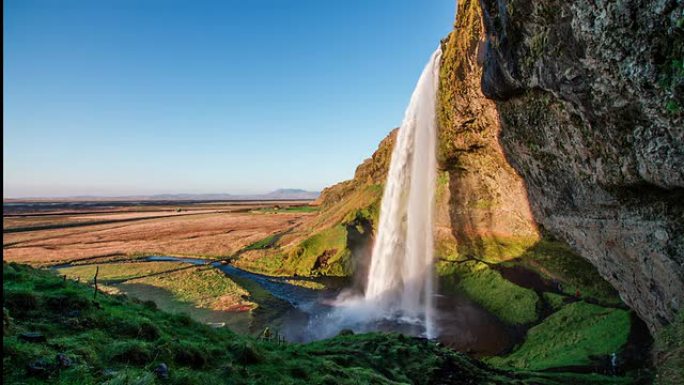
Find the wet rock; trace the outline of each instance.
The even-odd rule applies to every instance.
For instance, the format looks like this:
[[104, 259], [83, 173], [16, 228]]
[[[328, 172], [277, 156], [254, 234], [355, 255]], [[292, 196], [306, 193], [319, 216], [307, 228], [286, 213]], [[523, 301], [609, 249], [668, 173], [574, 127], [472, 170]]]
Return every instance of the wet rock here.
[[166, 363], [160, 363], [156, 368], [155, 366], [154, 372], [157, 377], [165, 380], [169, 378], [169, 369]]
[[24, 332], [19, 335], [19, 339], [20, 339], [26, 342], [35, 343], [42, 343], [47, 341], [46, 337], [41, 333], [39, 332]]
[[62, 353], [58, 353], [56, 356], [56, 361], [59, 367], [62, 368], [68, 368], [72, 366], [73, 364], [72, 360], [66, 354]]

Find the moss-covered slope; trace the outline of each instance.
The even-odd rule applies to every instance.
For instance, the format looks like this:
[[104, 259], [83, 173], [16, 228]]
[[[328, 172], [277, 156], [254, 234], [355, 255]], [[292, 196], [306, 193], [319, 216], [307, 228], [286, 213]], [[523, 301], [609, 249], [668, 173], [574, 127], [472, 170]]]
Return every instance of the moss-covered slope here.
[[304, 276], [315, 275], [348, 276], [357, 269], [357, 262], [365, 260], [369, 257], [373, 231], [379, 215], [379, 207], [396, 133], [394, 129], [379, 145], [375, 153], [358, 166], [353, 179], [336, 184], [323, 190], [320, 197], [316, 203], [319, 207], [318, 213], [302, 224], [286, 232], [258, 242], [246, 248], [234, 263], [243, 268], [268, 274], [279, 275], [297, 275]]

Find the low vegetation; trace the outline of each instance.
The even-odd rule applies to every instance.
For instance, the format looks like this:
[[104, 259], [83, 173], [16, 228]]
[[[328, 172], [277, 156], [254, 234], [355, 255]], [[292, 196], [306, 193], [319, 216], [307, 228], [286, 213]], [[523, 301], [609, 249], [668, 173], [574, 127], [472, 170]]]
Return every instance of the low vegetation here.
[[100, 295], [94, 302], [91, 288], [47, 272], [16, 264], [3, 264], [3, 382], [10, 384], [184, 384], [360, 384], [452, 384], [473, 383], [502, 384], [619, 383], [624, 381], [610, 377], [535, 373], [509, 373], [491, 369], [464, 356], [425, 340], [410, 338], [395, 334], [380, 334], [346, 335], [305, 345], [268, 342], [238, 335], [225, 328], [216, 329], [194, 322], [188, 316], [164, 313], [156, 309], [153, 304], [132, 301], [123, 296]]
[[518, 286], [506, 280], [497, 272], [493, 270], [483, 263], [475, 261], [470, 261], [465, 263], [441, 262], [438, 266], [442, 277], [440, 281], [443, 290], [456, 290], [460, 291], [505, 322], [513, 325], [528, 324], [534, 322], [538, 317], [537, 311], [539, 299], [536, 293], [532, 290]]
[[622, 347], [626, 344], [630, 329], [630, 317], [629, 312], [620, 309], [608, 308], [590, 304], [580, 301], [563, 306], [560, 310], [529, 330], [523, 344], [511, 354], [507, 356], [490, 358], [489, 362], [498, 366], [508, 366], [520, 369], [535, 370], [541, 370], [553, 368], [588, 366], [594, 363], [591, 358], [607, 357], [614, 353], [619, 353]]
[[131, 262], [127, 263], [112, 263], [99, 265], [77, 266], [58, 269], [59, 273], [71, 278], [77, 278], [85, 282], [91, 282], [97, 269], [99, 269], [98, 278], [101, 284], [108, 285], [124, 281], [128, 284], [141, 284], [163, 289], [171, 293], [175, 299], [196, 306], [214, 310], [231, 311], [247, 311], [257, 306], [248, 300], [250, 293], [237, 284], [224, 274], [211, 266], [195, 266], [177, 262], [150, 262], [140, 263]]
[[672, 385], [684, 383], [684, 311], [680, 310], [678, 315], [674, 322], [659, 333], [655, 338], [654, 351], [654, 358], [657, 368], [657, 372], [655, 382], [656, 385]]
[[575, 295], [578, 291], [581, 296], [589, 297], [608, 305], [616, 305], [622, 303], [616, 290], [605, 280], [599, 274], [594, 266], [571, 250], [566, 244], [556, 241], [546, 239], [525, 250], [523, 254], [515, 261], [510, 262], [510, 264], [518, 264], [537, 272], [546, 279], [562, 283], [561, 288], [564, 293], [570, 295]]
[[99, 281], [113, 281], [126, 280], [170, 271], [183, 268], [187, 268], [187, 264], [163, 262], [143, 262], [141, 263], [131, 262], [129, 263], [109, 263], [97, 265], [85, 265], [65, 267], [57, 270], [60, 274], [66, 275], [69, 279], [77, 279], [85, 281], [92, 281], [97, 271]]

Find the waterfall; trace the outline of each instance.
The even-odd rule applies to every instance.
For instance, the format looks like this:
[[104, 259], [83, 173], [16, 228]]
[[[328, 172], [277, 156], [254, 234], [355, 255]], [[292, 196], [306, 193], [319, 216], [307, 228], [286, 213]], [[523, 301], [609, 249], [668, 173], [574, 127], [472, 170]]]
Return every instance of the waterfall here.
[[432, 55], [421, 75], [411, 97], [396, 139], [382, 201], [378, 231], [372, 253], [372, 257], [364, 299], [366, 303], [375, 307], [380, 313], [412, 323], [424, 323], [427, 338], [435, 337], [433, 317], [433, 220], [436, 168], [436, 101], [441, 53], [439, 47]]

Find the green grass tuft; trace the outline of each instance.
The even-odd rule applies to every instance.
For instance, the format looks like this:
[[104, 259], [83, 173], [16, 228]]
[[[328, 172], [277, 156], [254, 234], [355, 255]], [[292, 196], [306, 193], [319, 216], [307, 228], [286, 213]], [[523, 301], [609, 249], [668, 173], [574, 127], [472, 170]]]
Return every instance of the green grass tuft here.
[[629, 312], [619, 309], [606, 308], [582, 302], [576, 302], [565, 306], [559, 311], [550, 316], [540, 324], [529, 330], [525, 342], [513, 353], [507, 356], [490, 358], [488, 362], [494, 365], [529, 370], [541, 370], [552, 368], [588, 365], [592, 363], [591, 357], [607, 356], [620, 351], [627, 341], [631, 325]]

